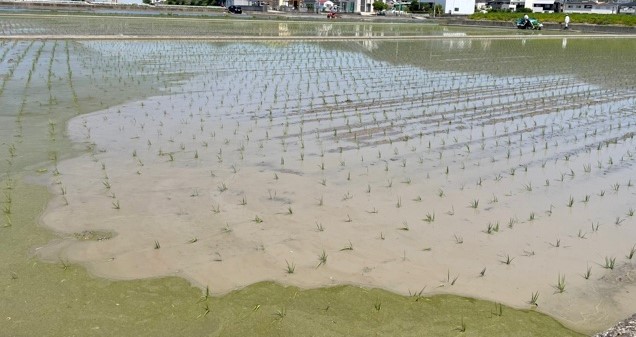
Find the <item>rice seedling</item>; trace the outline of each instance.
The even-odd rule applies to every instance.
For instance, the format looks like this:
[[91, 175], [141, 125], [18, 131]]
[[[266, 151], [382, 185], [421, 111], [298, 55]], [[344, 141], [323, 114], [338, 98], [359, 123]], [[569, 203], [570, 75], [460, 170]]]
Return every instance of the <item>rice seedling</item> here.
[[341, 249], [339, 250], [342, 251], [352, 251], [353, 249], [353, 247], [351, 241], [349, 241], [348, 245], [346, 245]]
[[577, 237], [581, 239], [586, 239], [586, 236], [587, 234], [583, 232], [582, 231], [580, 228], [577, 234]]
[[499, 303], [495, 303], [495, 310], [490, 312], [492, 315], [500, 317], [503, 315], [503, 306]]
[[635, 210], [632, 208], [631, 208], [627, 211], [626, 215], [630, 217], [634, 216]]
[[328, 257], [324, 249], [323, 249], [321, 253], [318, 257], [319, 263], [316, 267], [317, 268], [321, 266], [326, 264], [327, 260], [327, 256]]
[[112, 205], [113, 209], [119, 210], [120, 209], [120, 205], [119, 200], [114, 200], [116, 201], [112, 202]]
[[534, 221], [536, 217], [534, 212], [531, 212], [529, 216], [528, 221]]
[[219, 252], [215, 252], [214, 254], [214, 258], [213, 256], [212, 261], [217, 262], [222, 262], [223, 260], [223, 259], [220, 253]]
[[635, 245], [633, 246], [632, 246], [629, 252], [626, 256], [627, 259], [631, 260], [634, 256], [636, 253], [636, 245]]
[[374, 303], [374, 309], [378, 312], [380, 311], [382, 306], [382, 302], [378, 299], [376, 299], [376, 301]]
[[611, 257], [611, 258], [606, 256], [605, 259], [604, 263], [603, 268], [613, 270], [615, 266], [615, 262], [616, 258], [615, 257]]
[[501, 263], [508, 265], [510, 265], [514, 259], [514, 257], [510, 257], [510, 255], [506, 254], [508, 255], [506, 255], [504, 260], [500, 260]]
[[489, 222], [487, 227], [485, 231], [485, 233], [490, 234], [494, 234], [495, 232], [499, 232], [499, 222], [497, 222], [494, 224]]
[[276, 322], [280, 322], [281, 321], [287, 316], [287, 312], [285, 307], [281, 307], [280, 309], [276, 310], [277, 311], [273, 314], [275, 317], [274, 321]]
[[227, 191], [228, 189], [225, 183], [221, 183], [217, 188], [221, 193]]
[[6, 204], [4, 204], [2, 208], [4, 214], [7, 216], [11, 214], [12, 214], [12, 204], [8, 203]]
[[255, 215], [254, 219], [252, 221], [256, 223], [262, 223], [264, 220], [257, 215]]
[[415, 298], [416, 303], [417, 302], [422, 299], [424, 298], [423, 293], [426, 287], [425, 285], [419, 292], [411, 292], [409, 289], [409, 297], [411, 297]]
[[211, 209], [213, 213], [217, 214], [220, 213], [220, 205], [218, 204], [215, 205], [213, 204]]
[[477, 199], [473, 199], [475, 200], [471, 201], [470, 206], [469, 204], [470, 208], [477, 209], [479, 205], [479, 200]]
[[558, 274], [557, 285], [556, 283], [555, 288], [558, 293], [562, 293], [565, 291], [566, 285], [565, 279], [565, 275]]
[[615, 225], [621, 225], [622, 223], [623, 221], [624, 223], [625, 219], [620, 217], [616, 217], [615, 220]]
[[291, 265], [287, 260], [285, 260], [286, 264], [286, 270], [287, 274], [293, 274], [295, 271], [295, 265], [292, 261]]
[[210, 304], [206, 302], [203, 308], [204, 312], [198, 317], [204, 317], [208, 315], [211, 311], [209, 305]]
[[566, 206], [571, 208], [573, 206], [574, 202], [574, 200], [572, 196], [570, 196], [566, 205]]
[[431, 223], [435, 221], [435, 214], [434, 212], [432, 213], [428, 213], [426, 214], [424, 219], [422, 219], [426, 222]]
[[480, 272], [479, 275], [480, 277], [484, 277], [487, 269], [485, 266]]
[[348, 223], [352, 222], [352, 220], [350, 216], [349, 215], [348, 213], [347, 215], [347, 219], [345, 219], [345, 222]]
[[345, 194], [344, 194], [341, 200], [344, 201], [348, 200], [353, 198], [353, 196], [349, 191]]
[[61, 263], [61, 267], [63, 270], [67, 270], [69, 269], [71, 265], [69, 261], [67, 260], [65, 260], [60, 257], [61, 258], [58, 258], [60, 265]]
[[463, 244], [464, 242], [464, 241], [462, 236], [459, 236], [455, 234], [453, 235], [454, 239], [454, 240], [456, 244]]
[[591, 274], [591, 267], [588, 265], [586, 269], [586, 272], [581, 276], [585, 279], [588, 280], [590, 278]]
[[556, 243], [550, 243], [551, 246], [557, 248], [561, 246], [561, 240], [557, 238], [555, 242]]
[[462, 333], [466, 332], [467, 328], [466, 324], [463, 317], [461, 319], [460, 325], [453, 330], [455, 330]]
[[409, 231], [409, 227], [407, 221], [403, 221], [402, 224], [402, 226], [398, 228], [398, 230], [407, 231]]
[[592, 222], [592, 232], [597, 232], [600, 226], [600, 223], [598, 222], [596, 223]]
[[527, 302], [531, 305], [536, 306], [534, 307], [538, 306], [538, 301], [537, 303], [539, 296], [539, 292], [537, 291], [538, 292], [534, 292], [531, 294], [531, 298], [529, 302]]
[[206, 287], [203, 295], [199, 301], [200, 302], [206, 301], [211, 298], [211, 293], [209, 288], [210, 287], [206, 285]]
[[455, 284], [459, 277], [459, 275], [455, 275], [451, 280], [450, 274], [450, 270], [447, 270], [447, 278], [446, 283], [452, 286]]
[[154, 249], [160, 249], [161, 247], [160, 243], [158, 242], [160, 241], [155, 240], [154, 243]]
[[5, 214], [5, 222], [2, 227], [3, 228], [13, 227], [12, 226], [13, 224], [10, 216]]
[[324, 230], [324, 228], [322, 224], [318, 222], [315, 223], [316, 227], [316, 230], [319, 232], [323, 232]]

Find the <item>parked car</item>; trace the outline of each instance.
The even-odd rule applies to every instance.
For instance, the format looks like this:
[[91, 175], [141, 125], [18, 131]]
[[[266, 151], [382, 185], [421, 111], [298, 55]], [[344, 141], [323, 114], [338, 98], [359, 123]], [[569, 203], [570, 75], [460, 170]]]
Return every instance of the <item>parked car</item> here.
[[228, 7], [228, 11], [231, 13], [238, 14], [242, 14], [242, 8], [239, 6], [235, 6], [233, 5]]

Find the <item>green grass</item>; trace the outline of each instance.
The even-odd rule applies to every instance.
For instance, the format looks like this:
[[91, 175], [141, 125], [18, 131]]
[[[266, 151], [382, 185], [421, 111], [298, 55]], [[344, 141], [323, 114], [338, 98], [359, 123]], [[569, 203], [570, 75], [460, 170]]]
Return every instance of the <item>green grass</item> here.
[[[616, 25], [636, 26], [636, 16], [627, 14], [617, 15], [589, 14], [570, 14], [571, 20], [570, 24], [575, 30], [576, 24]], [[511, 22], [523, 16], [523, 14], [518, 13], [494, 12], [492, 13], [476, 13], [470, 16], [469, 19], [479, 20], [502, 21], [509, 21]], [[566, 14], [564, 13], [532, 13], [530, 16], [537, 19], [542, 22], [547, 23], [562, 23]]]

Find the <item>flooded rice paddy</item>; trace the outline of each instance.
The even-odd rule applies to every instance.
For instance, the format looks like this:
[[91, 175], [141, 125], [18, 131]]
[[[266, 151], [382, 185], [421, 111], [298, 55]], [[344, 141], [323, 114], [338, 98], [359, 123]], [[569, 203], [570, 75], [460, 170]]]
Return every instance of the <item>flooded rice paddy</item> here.
[[[364, 24], [364, 31], [416, 36], [449, 32], [448, 39], [408, 41], [361, 40], [341, 41], [202, 42], [198, 41], [0, 40], [2, 123], [0, 134], [7, 159], [2, 162], [4, 229], [7, 252], [2, 252], [5, 300], [2, 324], [19, 335], [40, 329], [26, 313], [33, 294], [51, 293], [40, 309], [75, 327], [78, 334], [118, 334], [151, 328], [166, 332], [164, 325], [240, 336], [243, 327], [267, 335], [303, 335], [299, 330], [331, 335], [348, 331], [365, 336], [368, 326], [380, 334], [522, 335], [569, 335], [577, 335], [537, 312], [547, 313], [574, 330], [587, 333], [602, 329], [633, 312], [634, 208], [633, 172], [636, 95], [633, 59], [624, 56], [636, 47], [634, 39], [582, 39], [572, 36], [549, 39], [468, 39], [462, 35], [495, 33], [418, 24], [384, 25]], [[75, 33], [56, 19], [12, 17], [2, 23], [2, 34], [98, 34], [82, 23]], [[199, 20], [188, 29], [199, 32], [213, 22], [218, 31], [240, 35], [280, 32], [282, 23]], [[288, 28], [291, 35], [314, 35], [325, 24], [300, 24]], [[354, 24], [328, 24], [346, 36], [355, 36]], [[438, 323], [423, 328], [418, 318], [423, 315]], [[494, 301], [487, 302], [452, 296], [426, 297], [437, 294], [460, 295]], [[47, 186], [50, 199], [43, 190], [29, 184]], [[78, 320], [74, 310], [88, 310]], [[264, 281], [317, 290], [278, 286]], [[105, 322], [99, 312], [111, 313]], [[240, 328], [229, 322], [247, 322]]]

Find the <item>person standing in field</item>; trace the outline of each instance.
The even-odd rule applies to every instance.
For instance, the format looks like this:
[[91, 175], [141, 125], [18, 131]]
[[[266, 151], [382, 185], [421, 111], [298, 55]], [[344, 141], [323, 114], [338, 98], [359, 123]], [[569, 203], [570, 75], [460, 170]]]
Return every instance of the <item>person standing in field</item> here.
[[564, 29], [566, 30], [569, 29], [570, 18], [569, 15], [566, 15], [564, 21], [565, 25]]

